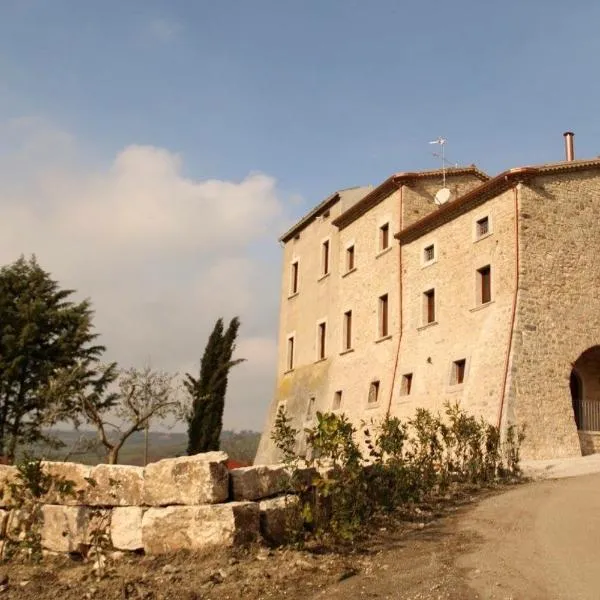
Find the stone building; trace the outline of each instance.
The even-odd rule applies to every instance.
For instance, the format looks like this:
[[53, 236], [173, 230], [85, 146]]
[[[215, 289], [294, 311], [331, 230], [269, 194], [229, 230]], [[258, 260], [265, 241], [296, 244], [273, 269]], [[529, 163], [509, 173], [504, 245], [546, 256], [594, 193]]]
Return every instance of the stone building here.
[[504, 428], [509, 424], [526, 425], [523, 457], [540, 458], [576, 455], [593, 451], [598, 444], [594, 432], [600, 430], [600, 270], [596, 264], [600, 251], [600, 233], [595, 224], [600, 210], [600, 159], [573, 160], [572, 134], [565, 134], [567, 161], [511, 169], [491, 178], [473, 166], [445, 170], [445, 191], [437, 195], [442, 185], [443, 171], [397, 173], [376, 187], [341, 190], [325, 200], [282, 236], [283, 255], [277, 385], [255, 462], [271, 462], [278, 458], [270, 436], [278, 406], [284, 403], [298, 430], [311, 423], [316, 411], [343, 411], [356, 423], [391, 415], [410, 418], [418, 406], [440, 411], [447, 400], [459, 402], [466, 410]]

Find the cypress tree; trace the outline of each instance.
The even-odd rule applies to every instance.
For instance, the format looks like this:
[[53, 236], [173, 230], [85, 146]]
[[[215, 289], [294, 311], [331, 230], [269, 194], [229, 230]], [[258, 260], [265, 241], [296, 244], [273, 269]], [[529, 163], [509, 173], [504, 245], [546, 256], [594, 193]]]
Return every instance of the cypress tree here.
[[200, 371], [198, 379], [187, 373], [183, 383], [192, 401], [192, 409], [188, 421], [188, 446], [187, 451], [189, 455], [219, 449], [219, 444], [222, 427], [222, 420], [229, 373], [230, 369], [245, 359], [232, 360], [240, 323], [238, 318], [234, 316], [225, 332], [222, 318], [218, 319], [210, 335], [200, 363]]

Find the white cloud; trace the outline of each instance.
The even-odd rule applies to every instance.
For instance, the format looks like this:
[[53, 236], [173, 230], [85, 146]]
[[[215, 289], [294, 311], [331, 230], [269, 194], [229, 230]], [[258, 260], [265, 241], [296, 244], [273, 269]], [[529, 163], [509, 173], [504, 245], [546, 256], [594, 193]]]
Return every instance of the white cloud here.
[[237, 182], [218, 180], [198, 181], [182, 176], [182, 158], [162, 148], [132, 145], [119, 152], [107, 166], [84, 164], [75, 138], [41, 120], [23, 119], [0, 127], [0, 132], [11, 132], [7, 142], [0, 146], [0, 265], [14, 261], [20, 254], [36, 254], [40, 262], [63, 286], [77, 289], [79, 296], [90, 296], [96, 310], [95, 322], [109, 355], [124, 365], [140, 365], [149, 359], [156, 368], [196, 372], [205, 341], [216, 318], [239, 315], [242, 321], [239, 353], [249, 359], [232, 375], [225, 425], [237, 428], [260, 428], [273, 390], [275, 370], [275, 340], [279, 275], [260, 258], [279, 251], [274, 238], [287, 222], [285, 204], [273, 178], [256, 172]]

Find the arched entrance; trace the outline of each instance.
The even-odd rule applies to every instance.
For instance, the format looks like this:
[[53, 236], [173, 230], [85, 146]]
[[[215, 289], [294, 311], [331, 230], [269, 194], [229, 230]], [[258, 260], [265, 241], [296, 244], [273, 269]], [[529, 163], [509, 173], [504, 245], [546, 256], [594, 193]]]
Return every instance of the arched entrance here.
[[600, 432], [600, 346], [593, 346], [581, 354], [573, 366], [569, 380], [574, 416], [578, 431]]

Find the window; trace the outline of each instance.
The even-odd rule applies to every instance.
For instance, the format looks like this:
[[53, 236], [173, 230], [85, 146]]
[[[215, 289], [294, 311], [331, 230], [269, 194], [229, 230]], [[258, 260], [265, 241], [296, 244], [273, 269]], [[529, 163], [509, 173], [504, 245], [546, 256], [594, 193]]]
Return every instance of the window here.
[[379, 299], [379, 337], [386, 337], [389, 332], [388, 302], [388, 294], [383, 294]]
[[466, 359], [459, 359], [461, 360], [454, 361], [452, 369], [451, 382], [452, 385], [458, 385], [463, 383], [465, 379], [466, 371]]
[[405, 396], [410, 395], [412, 386], [413, 374], [411, 373], [407, 373], [402, 376], [400, 392], [400, 396]]
[[379, 399], [379, 394], [380, 382], [378, 381], [371, 382], [369, 390], [368, 403], [371, 404], [377, 403]]
[[352, 271], [355, 267], [355, 250], [354, 245], [350, 246], [346, 249], [346, 272], [348, 272]]
[[344, 350], [348, 350], [352, 348], [352, 311], [348, 311], [344, 313], [344, 333], [343, 346]]
[[336, 410], [340, 408], [342, 403], [342, 391], [336, 391], [334, 394], [333, 402], [332, 407], [333, 410]]
[[479, 238], [484, 236], [488, 234], [490, 230], [489, 225], [489, 217], [487, 216], [476, 221], [476, 237]]
[[477, 270], [477, 294], [478, 304], [485, 304], [491, 301], [491, 267], [488, 265]]
[[425, 263], [430, 262], [434, 260], [435, 258], [435, 246], [432, 244], [424, 248], [424, 254], [423, 259]]
[[324, 359], [326, 355], [326, 324], [327, 323], [323, 322], [318, 324], [318, 350], [317, 354], [319, 360]]
[[436, 317], [435, 310], [435, 289], [430, 289], [423, 294], [423, 323], [427, 324], [435, 322]]
[[292, 295], [298, 293], [299, 273], [299, 264], [297, 260], [291, 264], [291, 271], [290, 292]]
[[316, 401], [316, 397], [310, 397], [307, 406], [306, 415], [306, 419], [311, 419], [313, 415]]
[[321, 266], [321, 273], [323, 276], [329, 274], [329, 255], [330, 243], [328, 239], [322, 243]]
[[379, 228], [379, 250], [382, 251], [389, 247], [389, 223], [386, 223]]
[[295, 339], [293, 335], [288, 338], [287, 351], [287, 370], [292, 370], [294, 367], [294, 351]]

